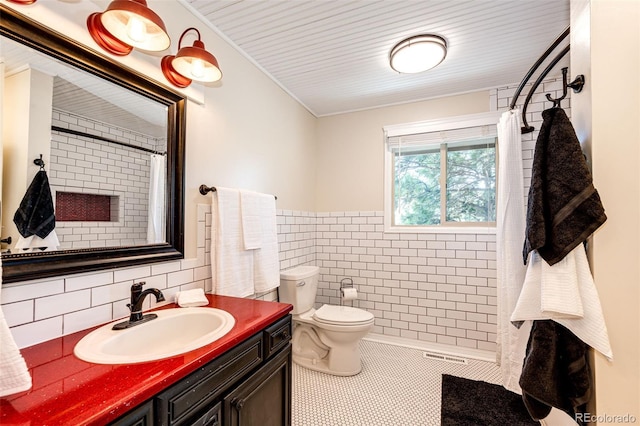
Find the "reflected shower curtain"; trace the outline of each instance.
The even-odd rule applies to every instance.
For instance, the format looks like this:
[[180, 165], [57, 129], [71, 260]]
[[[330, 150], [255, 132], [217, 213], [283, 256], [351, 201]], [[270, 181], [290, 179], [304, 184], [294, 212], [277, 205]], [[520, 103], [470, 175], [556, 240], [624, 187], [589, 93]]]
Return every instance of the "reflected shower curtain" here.
[[165, 176], [166, 172], [165, 159], [165, 155], [151, 154], [150, 159], [150, 175], [149, 194], [148, 217], [147, 242], [151, 244], [158, 243], [162, 243], [166, 241], [165, 232]]
[[519, 329], [511, 324], [510, 318], [518, 300], [526, 272], [526, 268], [522, 260], [522, 250], [525, 233], [525, 207], [520, 116], [518, 109], [503, 113], [498, 124], [498, 154], [499, 158], [497, 182], [496, 238], [497, 296], [498, 309], [497, 322], [497, 360], [501, 368], [503, 387], [521, 395], [521, 390], [518, 382], [521, 374], [531, 323], [526, 321]]

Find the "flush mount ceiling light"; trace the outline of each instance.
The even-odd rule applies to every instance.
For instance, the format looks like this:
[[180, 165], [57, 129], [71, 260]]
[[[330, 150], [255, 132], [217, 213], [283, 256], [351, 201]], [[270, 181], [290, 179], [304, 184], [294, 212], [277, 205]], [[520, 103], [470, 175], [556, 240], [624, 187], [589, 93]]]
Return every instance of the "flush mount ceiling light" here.
[[[208, 83], [217, 81], [223, 78], [216, 57], [207, 51], [198, 30], [192, 27], [184, 31], [179, 40], [178, 52], [175, 56], [169, 55], [162, 58], [161, 65], [162, 71], [169, 82], [178, 87], [184, 88], [191, 84], [192, 80]], [[194, 30], [197, 34], [197, 38], [191, 47], [180, 47], [184, 37], [190, 30]]]
[[436, 35], [428, 34], [426, 35], [418, 35], [410, 37], [400, 42], [394, 46], [390, 52], [390, 64], [391, 68], [400, 73], [416, 73], [428, 70], [435, 67], [443, 61], [446, 55], [447, 47], [445, 39]]
[[129, 54], [133, 47], [149, 51], [161, 51], [167, 49], [170, 45], [170, 39], [167, 33], [164, 23], [160, 17], [148, 7], [145, 0], [113, 0], [104, 12], [91, 14], [87, 19], [87, 26], [92, 37], [97, 44], [105, 50], [115, 55], [122, 56]]

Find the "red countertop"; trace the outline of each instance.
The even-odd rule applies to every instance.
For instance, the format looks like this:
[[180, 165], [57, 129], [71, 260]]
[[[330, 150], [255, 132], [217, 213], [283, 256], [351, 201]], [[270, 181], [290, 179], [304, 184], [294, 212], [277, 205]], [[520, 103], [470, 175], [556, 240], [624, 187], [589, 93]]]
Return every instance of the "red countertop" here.
[[[222, 338], [208, 345], [181, 355], [157, 361], [133, 364], [103, 365], [82, 361], [73, 354], [75, 344], [96, 327], [29, 347], [21, 350], [33, 379], [33, 387], [28, 391], [0, 398], [0, 425], [48, 425], [104, 425], [116, 419], [187, 375], [248, 338], [274, 321], [285, 316], [293, 307], [289, 304], [223, 296], [207, 295], [210, 302], [208, 306], [224, 310], [232, 314], [236, 321], [234, 328]], [[178, 307], [171, 304], [158, 309]]]

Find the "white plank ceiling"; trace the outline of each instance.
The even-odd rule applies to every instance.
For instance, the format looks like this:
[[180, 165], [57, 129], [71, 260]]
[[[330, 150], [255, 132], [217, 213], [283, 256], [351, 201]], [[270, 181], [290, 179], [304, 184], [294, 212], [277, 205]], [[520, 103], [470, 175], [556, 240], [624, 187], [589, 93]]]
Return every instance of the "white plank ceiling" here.
[[[222, 0], [183, 0], [199, 15], [315, 115], [322, 116], [414, 101], [519, 83], [526, 72], [551, 43], [569, 24], [569, 0]], [[420, 74], [399, 74], [388, 66], [388, 51], [403, 38], [424, 33], [434, 33], [446, 38], [449, 47], [447, 57], [438, 67]], [[218, 58], [224, 73], [224, 58]]]

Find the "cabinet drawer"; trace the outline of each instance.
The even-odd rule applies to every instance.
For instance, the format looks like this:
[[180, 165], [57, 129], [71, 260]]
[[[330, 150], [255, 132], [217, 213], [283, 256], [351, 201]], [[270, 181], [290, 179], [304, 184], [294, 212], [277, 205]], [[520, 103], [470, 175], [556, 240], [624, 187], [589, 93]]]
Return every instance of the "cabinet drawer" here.
[[288, 315], [274, 324], [266, 328], [263, 333], [264, 337], [265, 359], [267, 359], [282, 348], [283, 348], [288, 344], [291, 339], [292, 334], [291, 325], [291, 315]]
[[157, 409], [159, 424], [170, 426], [193, 424], [195, 414], [202, 411], [206, 406], [211, 404], [222, 392], [261, 363], [263, 359], [263, 336], [259, 333], [182, 380], [157, 396]]

